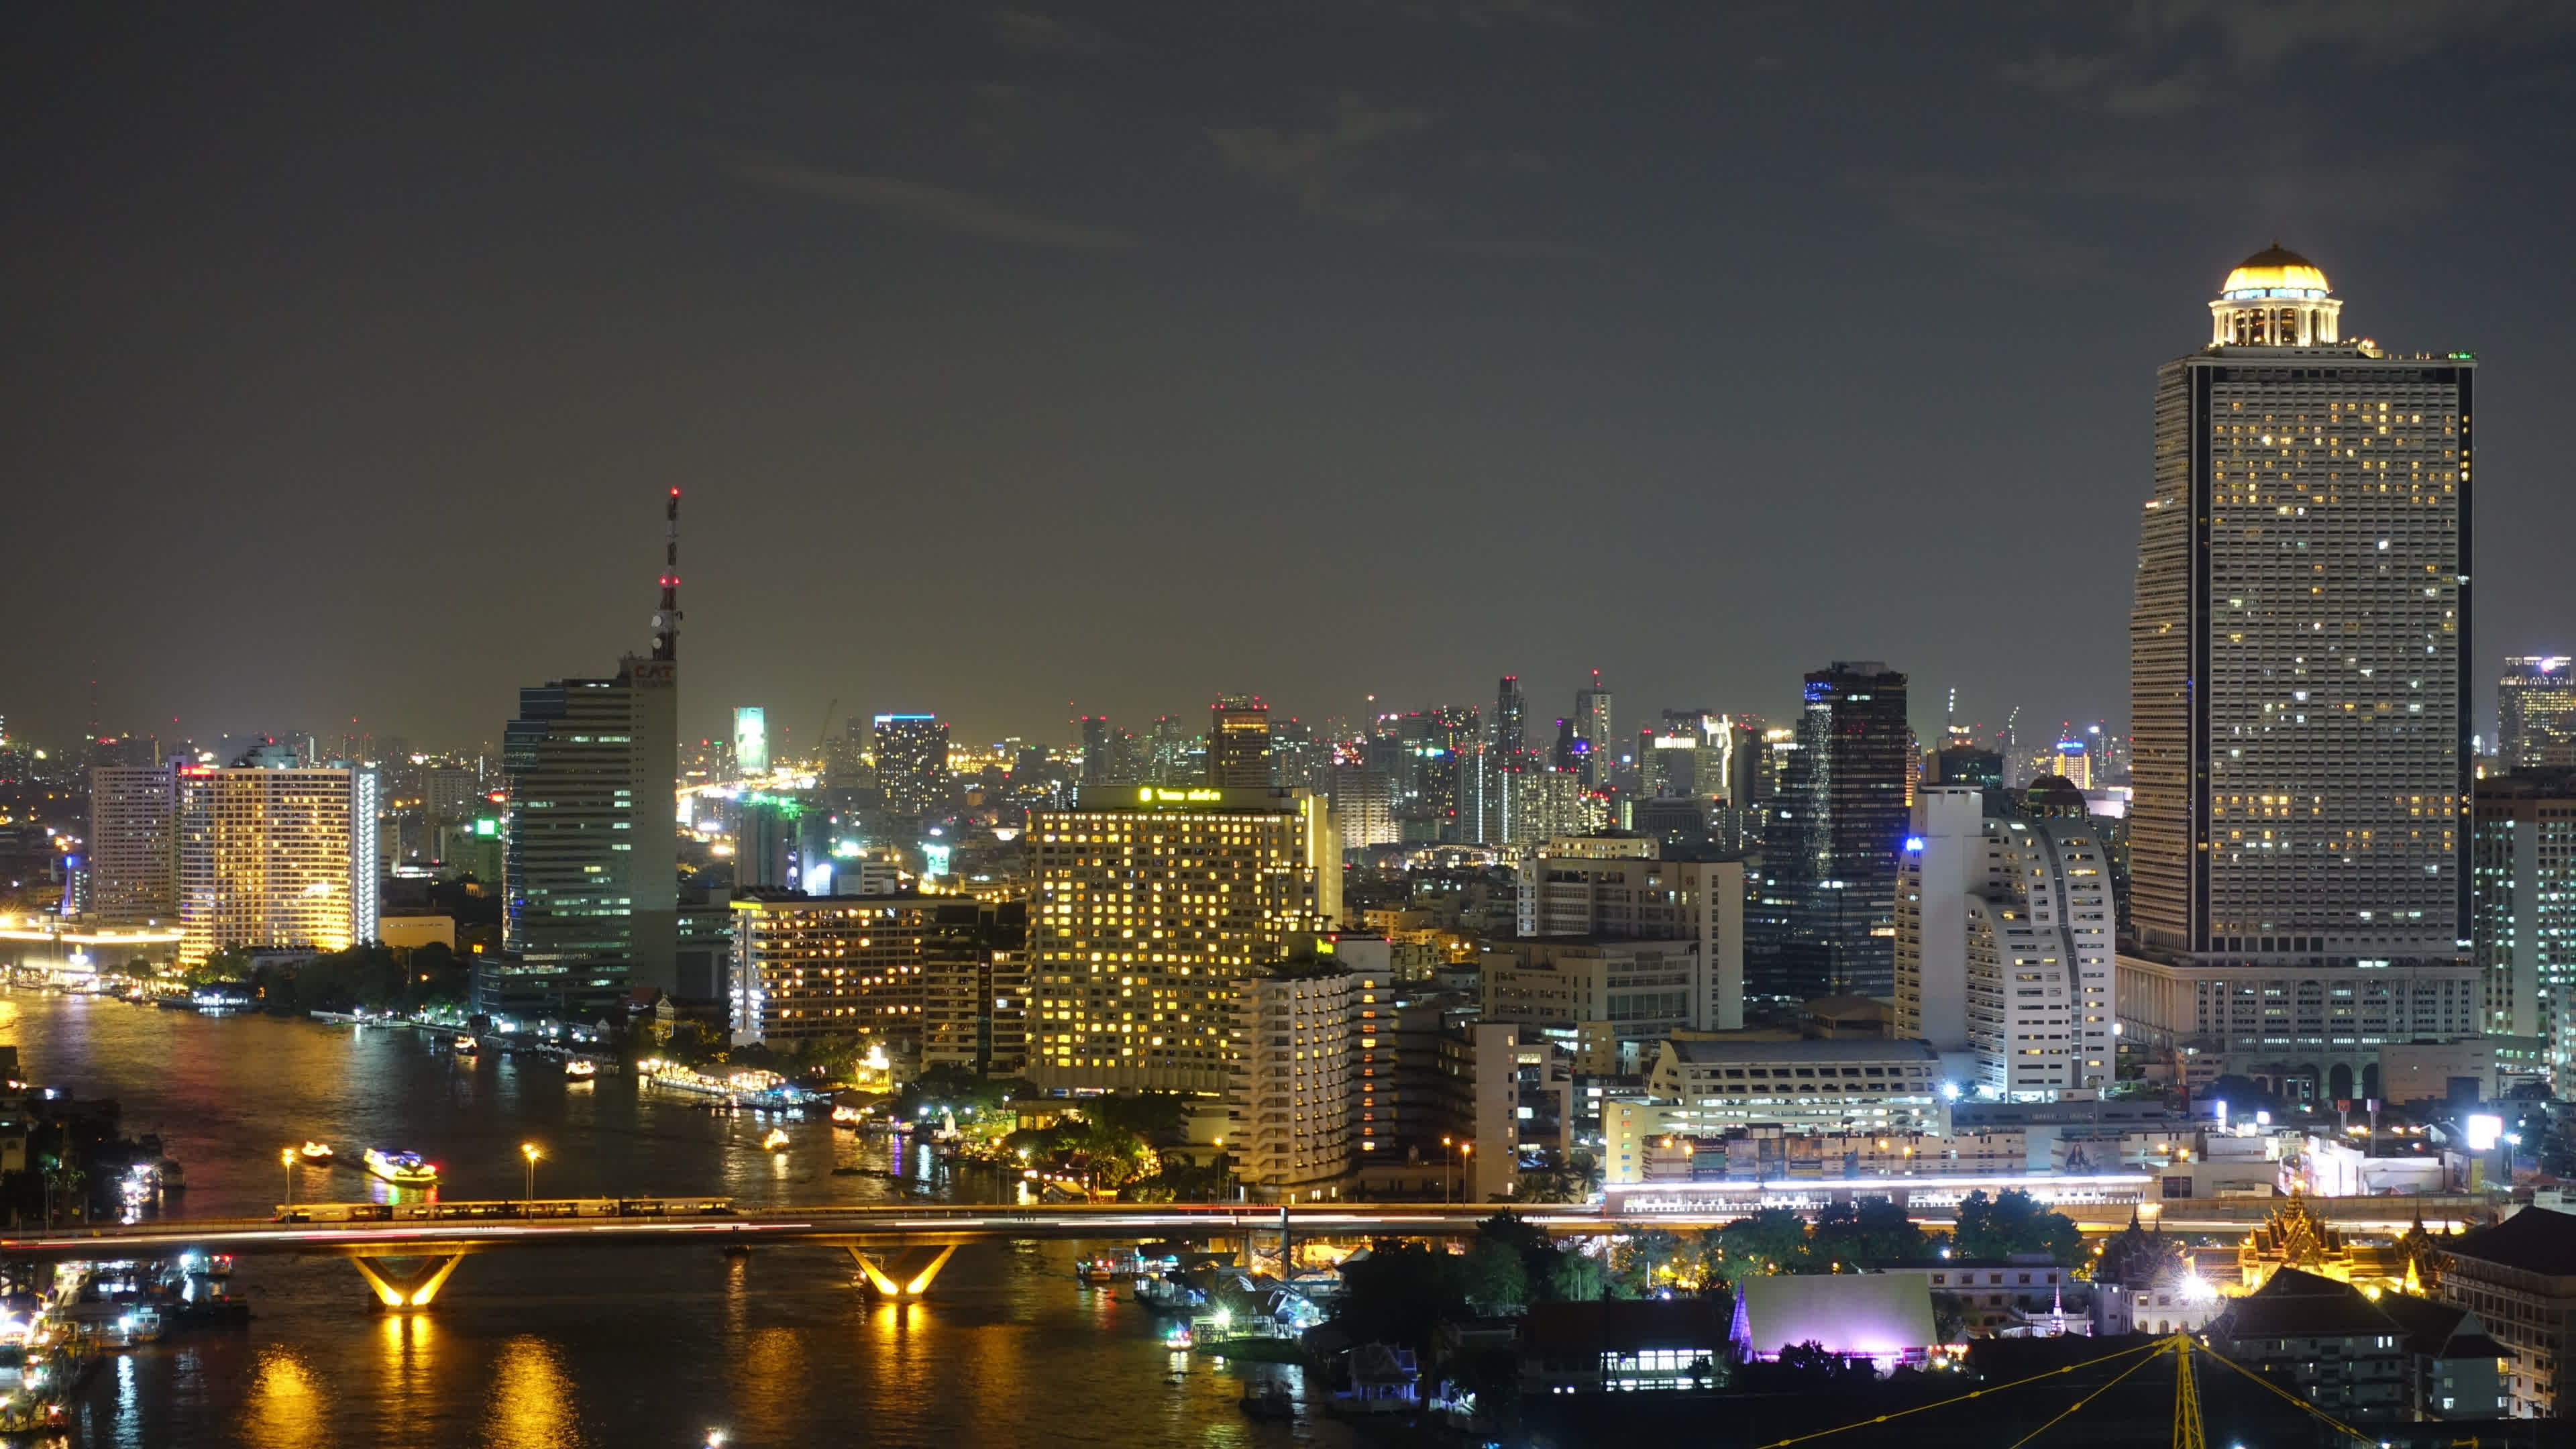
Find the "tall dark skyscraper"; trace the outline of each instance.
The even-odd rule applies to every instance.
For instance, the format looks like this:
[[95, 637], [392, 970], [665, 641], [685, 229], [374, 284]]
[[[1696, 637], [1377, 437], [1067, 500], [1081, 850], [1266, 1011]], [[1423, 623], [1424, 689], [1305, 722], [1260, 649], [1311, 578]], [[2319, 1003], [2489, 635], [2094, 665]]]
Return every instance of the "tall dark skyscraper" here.
[[2155, 406], [2155, 496], [2146, 505], [2133, 625], [2132, 912], [2140, 953], [2123, 961], [2119, 997], [2132, 1045], [2230, 1054], [2227, 1068], [2275, 1078], [2289, 1095], [2372, 1096], [2377, 1043], [2476, 1031], [2476, 981], [2467, 963], [2470, 879], [2464, 867], [2472, 769], [2470, 681], [2462, 668], [2468, 631], [2472, 358], [2467, 354], [2400, 354], [2340, 338], [2340, 308], [2320, 268], [2276, 246], [2236, 267], [2213, 303], [2210, 345], [2160, 369]]
[[1083, 783], [1097, 786], [1113, 783], [1131, 783], [1120, 779], [1116, 732], [1106, 716], [1081, 716]]
[[1782, 794], [1792, 797], [1775, 814], [1780, 860], [1771, 860], [1774, 840], [1766, 835], [1766, 864], [1792, 899], [1785, 967], [1792, 990], [1810, 994], [1845, 993], [1886, 996], [1893, 992], [1893, 914], [1900, 850], [1908, 828], [1914, 754], [1907, 712], [1907, 677], [1878, 662], [1839, 662], [1806, 676], [1803, 708]]
[[2576, 766], [2576, 675], [2567, 656], [2524, 656], [2508, 658], [2498, 687], [2499, 729], [2495, 752], [2500, 769], [2509, 772], [2544, 766]]
[[505, 726], [503, 755], [508, 797], [504, 845], [504, 947], [513, 960], [486, 966], [478, 985], [477, 1009], [523, 1014], [590, 1011], [641, 985], [681, 995], [677, 961], [678, 860], [675, 789], [678, 767], [676, 644], [679, 627], [677, 552], [678, 489], [668, 498], [666, 559], [650, 657], [625, 656], [613, 679], [561, 679], [521, 691], [519, 716]]
[[1506, 768], [1517, 768], [1526, 748], [1525, 718], [1526, 714], [1526, 699], [1516, 675], [1501, 677], [1498, 689], [1492, 744], [1496, 762]]
[[1610, 785], [1617, 763], [1619, 742], [1614, 732], [1612, 692], [1601, 683], [1599, 671], [1595, 670], [1589, 687], [1576, 691], [1573, 723], [1575, 736], [1586, 744], [1580, 768], [1586, 788], [1599, 789]]

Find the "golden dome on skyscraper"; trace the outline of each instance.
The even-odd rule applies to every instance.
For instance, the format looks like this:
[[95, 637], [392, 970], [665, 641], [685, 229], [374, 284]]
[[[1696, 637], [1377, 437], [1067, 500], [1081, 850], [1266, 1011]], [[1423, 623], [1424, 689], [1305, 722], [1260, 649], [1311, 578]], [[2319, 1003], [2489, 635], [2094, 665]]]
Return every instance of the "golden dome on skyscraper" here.
[[2234, 299], [2273, 297], [2320, 298], [2330, 289], [2323, 271], [2303, 256], [2276, 245], [2250, 256], [2229, 273], [2221, 288], [2222, 297]]

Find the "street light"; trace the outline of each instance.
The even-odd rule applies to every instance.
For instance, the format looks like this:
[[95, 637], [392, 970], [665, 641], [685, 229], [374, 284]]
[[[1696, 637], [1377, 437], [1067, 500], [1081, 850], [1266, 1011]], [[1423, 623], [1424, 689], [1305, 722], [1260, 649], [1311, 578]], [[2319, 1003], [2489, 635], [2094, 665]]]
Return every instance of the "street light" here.
[[[522, 1144], [521, 1151], [526, 1161], [526, 1201], [532, 1205], [534, 1197], [534, 1181], [536, 1166], [541, 1154], [536, 1144], [531, 1142]], [[532, 1216], [532, 1206], [529, 1210]]]
[[[1473, 1144], [1471, 1140], [1460, 1144], [1460, 1151], [1462, 1159], [1462, 1169], [1472, 1170], [1472, 1160]], [[1463, 1182], [1460, 1186], [1460, 1200], [1464, 1202], [1467, 1187]]]
[[285, 1206], [292, 1207], [295, 1182], [294, 1170], [297, 1164], [297, 1151], [292, 1147], [281, 1149], [281, 1162], [285, 1172]]
[[1452, 1137], [1445, 1135], [1441, 1138], [1444, 1149], [1444, 1206], [1450, 1202], [1454, 1185], [1455, 1165], [1455, 1157]]

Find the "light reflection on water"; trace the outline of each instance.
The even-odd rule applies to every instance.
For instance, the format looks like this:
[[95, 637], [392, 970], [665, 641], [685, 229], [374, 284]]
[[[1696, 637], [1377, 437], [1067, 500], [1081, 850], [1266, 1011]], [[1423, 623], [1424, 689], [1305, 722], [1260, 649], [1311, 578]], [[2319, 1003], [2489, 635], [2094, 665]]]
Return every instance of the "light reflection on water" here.
[[[1074, 1245], [981, 1245], [961, 1249], [923, 1305], [875, 1305], [854, 1289], [851, 1258], [837, 1247], [764, 1247], [742, 1258], [699, 1249], [586, 1249], [476, 1254], [461, 1265], [428, 1314], [378, 1315], [352, 1267], [334, 1258], [244, 1257], [233, 1280], [256, 1313], [249, 1329], [186, 1330], [103, 1371], [83, 1397], [71, 1442], [80, 1446], [242, 1445], [340, 1449], [518, 1445], [697, 1446], [718, 1425], [740, 1446], [1065, 1444], [1229, 1446], [1354, 1443], [1339, 1423], [1250, 1424], [1235, 1407], [1243, 1382], [1215, 1361], [1165, 1352], [1153, 1317], [1114, 1294], [1073, 1283]], [[792, 1140], [777, 1154], [759, 1149], [771, 1120], [718, 1114], [612, 1075], [571, 1091], [553, 1061], [457, 1060], [409, 1032], [241, 1017], [210, 1019], [104, 1001], [0, 993], [0, 1043], [18, 1045], [29, 1079], [120, 1101], [127, 1132], [159, 1131], [188, 1171], [187, 1216], [268, 1215], [284, 1185], [277, 1151], [312, 1136], [336, 1145], [341, 1166], [298, 1170], [298, 1198], [364, 1199], [376, 1184], [355, 1165], [368, 1146], [407, 1147], [443, 1164], [448, 1197], [512, 1197], [523, 1183], [518, 1143], [537, 1140], [548, 1155], [540, 1186], [551, 1194], [727, 1193], [747, 1204], [887, 1201], [932, 1187], [937, 1164], [914, 1142], [895, 1153], [817, 1120], [784, 1124]]]

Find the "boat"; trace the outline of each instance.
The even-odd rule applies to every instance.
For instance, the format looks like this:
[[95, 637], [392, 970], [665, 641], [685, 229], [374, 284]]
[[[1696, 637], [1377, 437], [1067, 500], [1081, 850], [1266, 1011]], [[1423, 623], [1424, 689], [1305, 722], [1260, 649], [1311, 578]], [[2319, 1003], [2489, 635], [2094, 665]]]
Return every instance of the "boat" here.
[[565, 1074], [568, 1079], [577, 1080], [588, 1080], [594, 1078], [597, 1072], [596, 1064], [587, 1058], [574, 1057], [567, 1060], [565, 1064]]
[[772, 1151], [783, 1149], [789, 1142], [789, 1134], [782, 1128], [773, 1127], [766, 1135], [761, 1144], [763, 1149]]
[[1257, 1420], [1292, 1421], [1296, 1415], [1295, 1401], [1282, 1383], [1271, 1381], [1257, 1390], [1244, 1393], [1238, 1401], [1239, 1408], [1247, 1417]]
[[301, 1158], [307, 1163], [322, 1164], [331, 1162], [335, 1156], [333, 1148], [327, 1143], [308, 1139], [299, 1150]]
[[412, 1152], [370, 1148], [364, 1159], [369, 1172], [399, 1186], [435, 1187], [439, 1179], [438, 1168]]
[[479, 1041], [473, 1035], [459, 1035], [455, 1040], [453, 1049], [456, 1053], [470, 1055], [479, 1052]]

